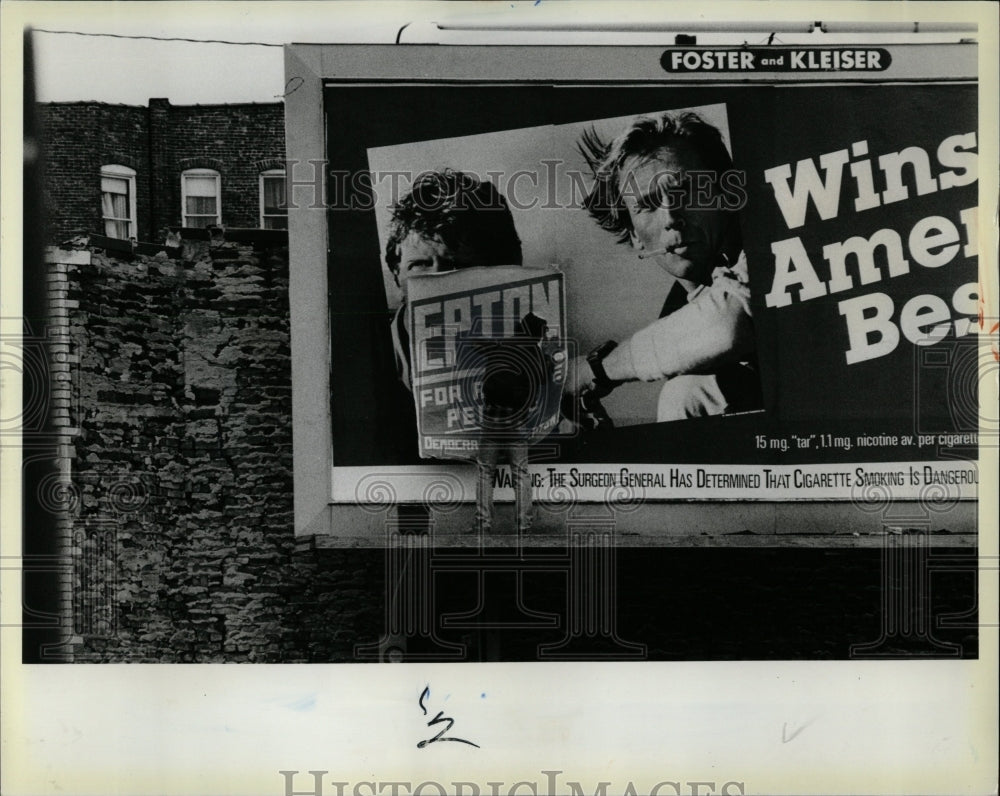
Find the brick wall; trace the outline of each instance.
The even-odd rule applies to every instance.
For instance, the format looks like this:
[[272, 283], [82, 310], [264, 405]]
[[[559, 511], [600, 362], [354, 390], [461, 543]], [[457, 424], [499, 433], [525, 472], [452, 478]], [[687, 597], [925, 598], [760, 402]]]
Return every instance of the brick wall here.
[[138, 237], [147, 241], [153, 234], [149, 221], [151, 175], [149, 167], [149, 140], [146, 108], [98, 103], [50, 103], [37, 106], [44, 151], [44, 194], [48, 220], [48, 240], [57, 243], [78, 232], [102, 233], [100, 167], [110, 164], [121, 164], [136, 170]]
[[351, 660], [355, 642], [377, 639], [382, 626], [383, 558], [380, 551], [315, 551], [296, 544], [292, 513], [292, 456], [287, 249], [184, 241], [182, 250], [118, 260], [94, 248], [85, 264], [79, 251], [50, 255], [49, 271], [56, 276], [71, 361], [69, 386], [59, 405], [68, 406], [62, 426], [70, 438], [71, 479], [65, 502], [72, 518], [67, 531], [73, 562], [71, 659], [78, 661], [308, 661]]
[[162, 212], [158, 212], [155, 221], [158, 229], [181, 224], [180, 174], [186, 168], [213, 168], [221, 173], [223, 223], [228, 227], [259, 228], [259, 176], [261, 171], [273, 168], [284, 168], [284, 125], [283, 104], [246, 104], [209, 106], [170, 106], [167, 120], [166, 141], [170, 155], [165, 173], [160, 176], [164, 189], [157, 195], [163, 199]]
[[164, 99], [152, 99], [148, 108], [89, 102], [39, 104], [38, 109], [45, 156], [45, 193], [49, 227], [47, 239], [56, 244], [79, 232], [103, 234], [100, 200], [100, 167], [112, 163], [125, 165], [136, 170], [138, 240], [163, 241], [168, 227], [182, 225], [180, 175], [186, 168], [212, 168], [220, 172], [222, 189], [222, 220], [225, 227], [259, 227], [259, 174], [264, 170], [284, 167], [284, 109], [281, 103], [189, 106], [174, 106]]

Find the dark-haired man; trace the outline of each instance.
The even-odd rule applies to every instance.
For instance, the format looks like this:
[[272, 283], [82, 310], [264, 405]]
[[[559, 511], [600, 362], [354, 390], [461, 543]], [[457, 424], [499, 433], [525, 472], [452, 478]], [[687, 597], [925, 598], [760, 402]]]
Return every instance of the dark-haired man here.
[[638, 117], [609, 144], [590, 131], [581, 137], [580, 148], [593, 174], [594, 182], [584, 206], [599, 225], [633, 247], [641, 258], [653, 261], [676, 280], [657, 321], [639, 330], [620, 345], [610, 340], [586, 357], [577, 358], [567, 389], [576, 393], [589, 389], [603, 395], [625, 381], [666, 379], [657, 402], [658, 422], [761, 408], [747, 272], [737, 212], [744, 198], [742, 173], [735, 170], [719, 130], [692, 113]]
[[393, 206], [384, 259], [401, 292], [403, 300], [392, 321], [393, 342], [400, 378], [409, 390], [410, 383], [409, 340], [406, 325], [407, 301], [407, 280], [414, 275], [445, 272], [475, 266], [522, 265], [521, 245], [507, 201], [492, 183], [460, 171], [446, 169], [442, 171], [424, 173], [416, 179], [410, 191]]

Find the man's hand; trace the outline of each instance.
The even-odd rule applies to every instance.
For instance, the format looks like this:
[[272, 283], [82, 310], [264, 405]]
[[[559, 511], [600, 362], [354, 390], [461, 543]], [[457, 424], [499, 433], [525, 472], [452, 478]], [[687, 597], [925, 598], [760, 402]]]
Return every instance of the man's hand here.
[[594, 375], [588, 362], [586, 356], [579, 356], [570, 360], [566, 380], [564, 383], [564, 392], [577, 397], [584, 389], [586, 389], [594, 387]]

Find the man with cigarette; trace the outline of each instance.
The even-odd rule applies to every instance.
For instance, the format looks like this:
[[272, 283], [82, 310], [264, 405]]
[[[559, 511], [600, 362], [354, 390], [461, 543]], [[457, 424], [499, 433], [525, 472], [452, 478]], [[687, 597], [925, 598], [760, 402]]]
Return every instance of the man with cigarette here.
[[657, 422], [759, 409], [762, 405], [756, 359], [747, 270], [737, 212], [743, 197], [743, 173], [735, 171], [719, 130], [693, 113], [667, 113], [637, 118], [608, 144], [592, 130], [583, 134], [579, 146], [595, 179], [584, 205], [593, 219], [603, 228], [634, 249], [640, 259], [649, 259], [675, 279], [658, 320], [639, 330], [621, 344], [610, 340], [575, 362], [566, 389], [576, 394], [588, 391], [603, 397], [623, 382], [665, 380], [657, 405]]

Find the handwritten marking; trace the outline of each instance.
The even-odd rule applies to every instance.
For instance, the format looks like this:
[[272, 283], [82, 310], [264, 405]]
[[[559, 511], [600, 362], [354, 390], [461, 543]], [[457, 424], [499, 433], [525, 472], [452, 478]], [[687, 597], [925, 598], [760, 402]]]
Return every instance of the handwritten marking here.
[[789, 743], [794, 739], [815, 721], [815, 719], [811, 719], [802, 725], [792, 733], [789, 735], [786, 734], [787, 727], [787, 723], [784, 723], [782, 729], [782, 743]]
[[[432, 743], [440, 741], [448, 741], [464, 743], [481, 749], [478, 744], [468, 740], [455, 737], [445, 737], [445, 735], [453, 726], [455, 722], [451, 717], [443, 716], [443, 711], [439, 711], [427, 724], [428, 727], [432, 727], [438, 724], [446, 723], [445, 727], [439, 731], [437, 735], [429, 739], [422, 740], [417, 743], [417, 748], [423, 748]], [[430, 689], [428, 684], [421, 694], [418, 703], [424, 715], [428, 715], [428, 711], [424, 704], [424, 700], [430, 696]]]

